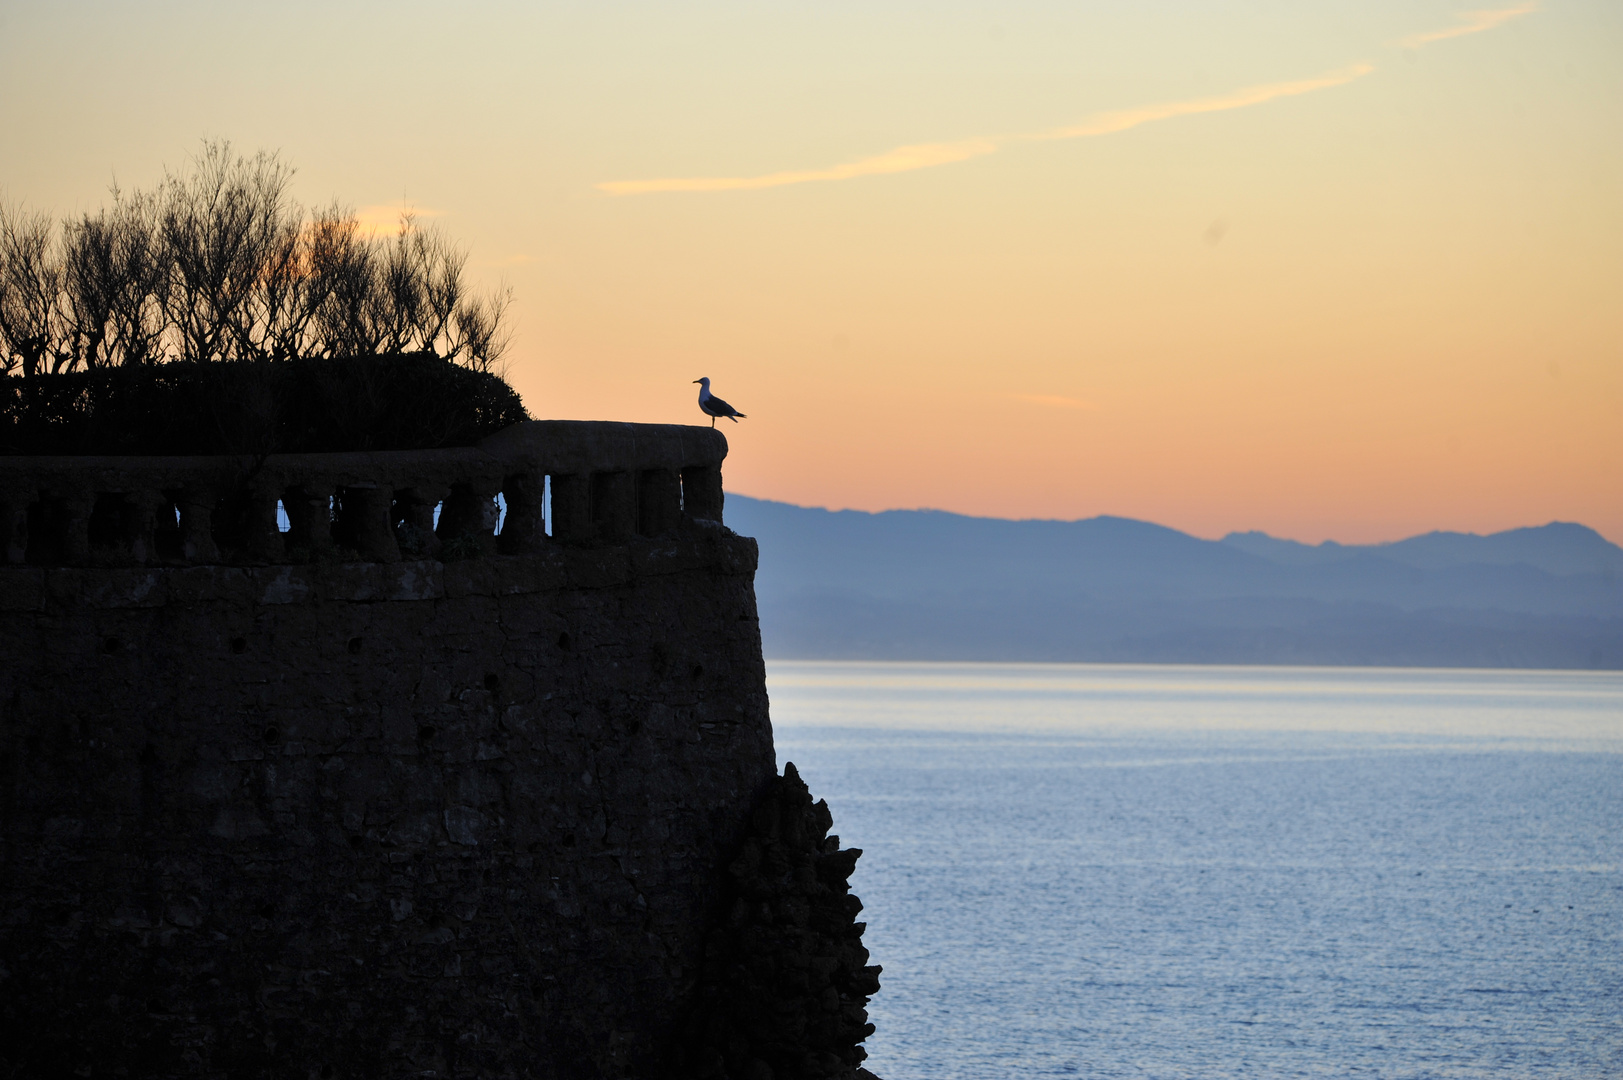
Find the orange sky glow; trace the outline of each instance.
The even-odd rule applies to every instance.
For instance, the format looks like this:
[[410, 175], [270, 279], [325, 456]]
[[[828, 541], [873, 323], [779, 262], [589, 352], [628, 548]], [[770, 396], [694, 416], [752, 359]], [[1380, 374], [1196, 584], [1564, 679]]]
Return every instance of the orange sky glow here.
[[11, 3], [0, 16], [0, 198], [67, 215], [101, 204], [109, 184], [147, 185], [212, 136], [283, 153], [305, 204], [346, 200], [382, 230], [407, 206], [470, 248], [470, 275], [515, 290], [509, 375], [535, 416], [700, 423], [691, 381], [703, 375], [750, 418], [728, 428], [730, 491], [831, 508], [929, 507], [1004, 517], [1132, 516], [1211, 536], [1252, 528], [1302, 540], [1376, 541], [1442, 528], [1481, 532], [1568, 519], [1623, 540], [1623, 8], [1587, 0], [1487, 4], [1336, 0], [1311, 5], [1115, 3], [541, 4], [292, 4], [275, 15], [195, 3], [64, 3]]

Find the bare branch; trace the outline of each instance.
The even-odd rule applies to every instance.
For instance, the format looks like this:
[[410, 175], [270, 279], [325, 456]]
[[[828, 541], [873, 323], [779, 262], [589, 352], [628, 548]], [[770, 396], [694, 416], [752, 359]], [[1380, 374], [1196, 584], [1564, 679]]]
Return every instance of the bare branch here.
[[504, 325], [506, 311], [513, 301], [512, 289], [504, 289], [488, 296], [468, 298], [456, 310], [453, 320], [454, 334], [449, 358], [458, 360], [477, 371], [491, 371], [502, 357], [510, 343], [510, 336]]
[[470, 298], [463, 282], [467, 254], [432, 228], [420, 228], [413, 214], [403, 212], [397, 234], [384, 240], [363, 234], [353, 212], [336, 204], [308, 213], [287, 197], [292, 171], [273, 154], [237, 155], [227, 141], [205, 142], [188, 171], [168, 174], [155, 192], [126, 194], [114, 187], [112, 206], [64, 223], [59, 234], [48, 217], [0, 209], [0, 372], [148, 364], [172, 358], [199, 362], [276, 360], [313, 355], [343, 357], [430, 352], [481, 370], [491, 369], [507, 346], [504, 322], [511, 291]]
[[51, 219], [45, 214], [28, 214], [19, 209], [0, 205], [0, 348], [4, 349], [6, 371], [20, 364], [25, 377], [39, 372], [48, 357], [60, 365], [59, 356], [66, 352], [64, 341], [65, 322], [61, 308], [63, 272], [60, 256], [52, 242], [55, 229]]
[[179, 331], [182, 355], [190, 360], [248, 359], [260, 357], [261, 335], [255, 333], [253, 296], [287, 226], [284, 196], [293, 172], [274, 155], [261, 152], [251, 159], [233, 156], [229, 142], [206, 142], [189, 177], [168, 176], [164, 186], [163, 234], [173, 260], [172, 289], [169, 315]]

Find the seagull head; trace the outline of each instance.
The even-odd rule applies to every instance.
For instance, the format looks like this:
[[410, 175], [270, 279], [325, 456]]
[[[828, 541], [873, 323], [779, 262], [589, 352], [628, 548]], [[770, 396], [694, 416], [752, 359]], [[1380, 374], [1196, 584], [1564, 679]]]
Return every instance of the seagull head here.
[[710, 382], [709, 377], [704, 377], [699, 379], [693, 380], [694, 383], [699, 384], [707, 388]]

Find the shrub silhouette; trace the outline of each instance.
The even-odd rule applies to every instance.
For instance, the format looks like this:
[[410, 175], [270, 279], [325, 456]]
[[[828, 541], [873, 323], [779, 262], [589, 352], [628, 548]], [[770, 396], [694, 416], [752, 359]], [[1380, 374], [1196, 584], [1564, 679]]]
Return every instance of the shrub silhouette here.
[[296, 359], [267, 363], [171, 363], [0, 379], [0, 454], [244, 454], [297, 453], [430, 448], [473, 444], [486, 435], [528, 418], [517, 393], [496, 375], [455, 365], [431, 353]]

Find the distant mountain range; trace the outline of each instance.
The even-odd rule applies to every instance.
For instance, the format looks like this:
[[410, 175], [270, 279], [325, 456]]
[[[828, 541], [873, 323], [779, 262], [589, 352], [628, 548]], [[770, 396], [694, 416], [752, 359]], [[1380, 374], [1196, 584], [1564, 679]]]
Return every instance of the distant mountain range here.
[[936, 511], [834, 512], [728, 494], [727, 525], [761, 541], [757, 586], [766, 654], [772, 658], [1159, 662], [1623, 669], [1623, 550], [1583, 525], [1559, 523], [1486, 535], [1437, 532], [1381, 545], [1302, 544], [1250, 531], [1212, 542], [1146, 522], [1107, 516], [1072, 522], [977, 518]]

